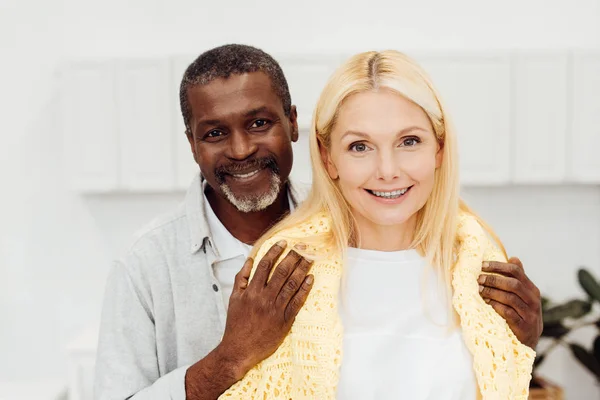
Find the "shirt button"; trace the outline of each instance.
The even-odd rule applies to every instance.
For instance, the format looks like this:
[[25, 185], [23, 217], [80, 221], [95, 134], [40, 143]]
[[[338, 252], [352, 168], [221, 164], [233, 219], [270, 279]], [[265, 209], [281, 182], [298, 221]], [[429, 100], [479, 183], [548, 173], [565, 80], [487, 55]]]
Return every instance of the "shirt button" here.
[[219, 290], [218, 286], [215, 284], [213, 284], [212, 287], [215, 292], [218, 292]]

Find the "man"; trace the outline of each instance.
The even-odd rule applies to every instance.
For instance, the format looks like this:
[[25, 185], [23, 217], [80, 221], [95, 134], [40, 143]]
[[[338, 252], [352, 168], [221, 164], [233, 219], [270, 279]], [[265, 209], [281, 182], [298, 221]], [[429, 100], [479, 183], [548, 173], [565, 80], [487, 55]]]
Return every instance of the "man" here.
[[[243, 376], [251, 368], [274, 352], [288, 332], [311, 287], [310, 263], [292, 250], [276, 268], [270, 281], [266, 280], [286, 243], [273, 247], [261, 261], [254, 278], [249, 281], [252, 260], [245, 260], [251, 246], [267, 229], [292, 210], [303, 197], [301, 190], [288, 180], [293, 160], [292, 145], [298, 138], [297, 113], [291, 102], [287, 82], [277, 62], [264, 52], [249, 46], [227, 45], [203, 53], [185, 71], [180, 90], [181, 108], [192, 153], [202, 173], [192, 184], [182, 205], [170, 215], [159, 219], [143, 231], [126, 255], [116, 263], [109, 277], [103, 312], [96, 368], [95, 397], [99, 399], [215, 399]], [[534, 348], [541, 332], [540, 293], [527, 278], [519, 261], [512, 258], [510, 263], [492, 263], [483, 270], [501, 275], [481, 275], [481, 294], [506, 320], [522, 342]]]

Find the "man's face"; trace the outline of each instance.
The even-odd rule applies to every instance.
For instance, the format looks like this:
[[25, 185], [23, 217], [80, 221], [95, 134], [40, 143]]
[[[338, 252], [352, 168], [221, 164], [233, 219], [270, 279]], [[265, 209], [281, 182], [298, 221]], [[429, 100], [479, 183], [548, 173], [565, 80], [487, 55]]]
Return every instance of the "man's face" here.
[[253, 212], [265, 209], [275, 201], [287, 180], [291, 170], [293, 161], [292, 142], [297, 141], [298, 133], [295, 106], [289, 116], [285, 115], [282, 102], [274, 90], [270, 78], [262, 72], [255, 72], [216, 79], [205, 85], [200, 85], [189, 88], [187, 94], [191, 111], [190, 128], [192, 133], [188, 137], [194, 157], [208, 183], [218, 195], [226, 199], [242, 212]]

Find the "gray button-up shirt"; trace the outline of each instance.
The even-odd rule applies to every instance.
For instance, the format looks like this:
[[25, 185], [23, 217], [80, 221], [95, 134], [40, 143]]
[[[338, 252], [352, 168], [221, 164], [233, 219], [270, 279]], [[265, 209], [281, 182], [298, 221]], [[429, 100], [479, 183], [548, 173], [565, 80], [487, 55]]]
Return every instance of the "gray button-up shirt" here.
[[[188, 367], [203, 358], [219, 344], [224, 330], [226, 313], [220, 285], [213, 272], [213, 264], [216, 258], [204, 210], [202, 187], [199, 176], [192, 182], [184, 201], [173, 213], [157, 219], [138, 234], [136, 240], [124, 257], [115, 262], [108, 279], [102, 314], [95, 370], [95, 400], [151, 399], [185, 399], [184, 377]], [[290, 196], [294, 202], [303, 201], [307, 190], [296, 185], [290, 185]]]

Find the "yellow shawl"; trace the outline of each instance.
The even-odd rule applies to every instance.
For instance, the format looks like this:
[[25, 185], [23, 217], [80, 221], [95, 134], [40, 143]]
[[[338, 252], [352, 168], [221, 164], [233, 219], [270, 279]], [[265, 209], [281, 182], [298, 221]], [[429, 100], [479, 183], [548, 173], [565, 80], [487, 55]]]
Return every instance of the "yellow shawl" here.
[[[343, 328], [338, 313], [338, 295], [342, 273], [341, 255], [324, 249], [308, 248], [324, 255], [313, 264], [311, 272], [315, 277], [313, 287], [303, 308], [298, 314], [290, 332], [273, 355], [257, 365], [220, 397], [220, 399], [308, 399], [335, 400], [342, 357]], [[504, 255], [491, 241], [473, 216], [461, 214], [458, 229], [459, 250], [457, 263], [453, 272], [453, 305], [459, 317], [465, 343], [473, 357], [473, 364], [480, 394], [484, 400], [527, 400], [535, 351], [520, 343], [504, 319], [480, 297], [477, 280], [483, 260], [506, 261]], [[308, 236], [329, 231], [331, 222], [326, 214], [319, 214], [307, 223], [279, 234], [267, 240], [258, 251], [254, 267], [271, 246], [284, 237], [289, 245], [284, 255], [297, 243]]]

